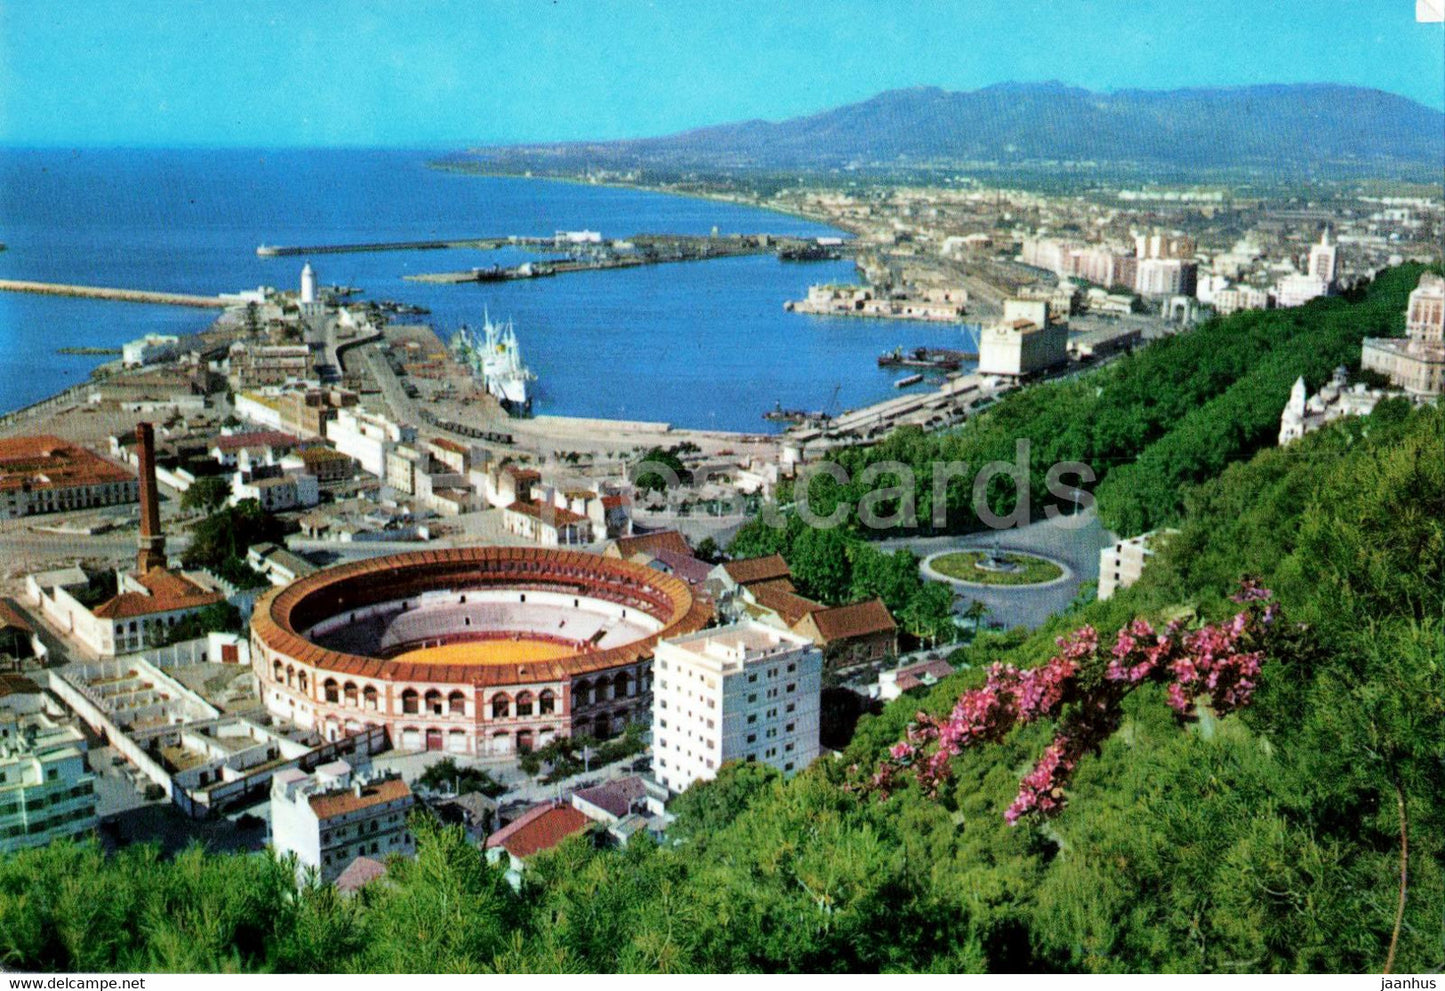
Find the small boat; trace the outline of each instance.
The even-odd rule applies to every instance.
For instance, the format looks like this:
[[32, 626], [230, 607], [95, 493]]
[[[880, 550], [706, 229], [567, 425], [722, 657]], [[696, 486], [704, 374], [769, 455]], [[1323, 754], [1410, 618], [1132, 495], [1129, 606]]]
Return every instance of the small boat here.
[[894, 387], [900, 389], [908, 387], [917, 384], [923, 380], [923, 376], [920, 372], [900, 378], [894, 382]]

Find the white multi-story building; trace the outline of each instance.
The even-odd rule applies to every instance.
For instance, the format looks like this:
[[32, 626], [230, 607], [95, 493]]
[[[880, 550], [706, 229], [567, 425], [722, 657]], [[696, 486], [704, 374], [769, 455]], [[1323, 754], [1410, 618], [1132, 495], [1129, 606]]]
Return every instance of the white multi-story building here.
[[57, 724], [41, 711], [21, 715], [0, 709], [0, 853], [47, 844], [56, 838], [89, 832], [98, 824], [93, 778], [86, 764], [86, 738], [74, 727]]
[[395, 423], [386, 417], [357, 408], [339, 410], [335, 419], [327, 424], [326, 437], [338, 451], [353, 458], [364, 471], [383, 479], [387, 478], [387, 455], [396, 444], [410, 444], [416, 440], [416, 428]]
[[654, 775], [673, 792], [683, 791], [695, 781], [712, 779], [724, 762], [736, 760], [762, 762], [789, 774], [805, 768], [818, 756], [822, 653], [807, 637], [749, 620], [658, 643], [654, 653], [653, 728]]
[[125, 343], [122, 347], [122, 362], [124, 368], [136, 368], [170, 359], [178, 352], [179, 340], [178, 336], [149, 333], [142, 338]]
[[1158, 537], [1176, 532], [1172, 530], [1151, 531], [1119, 542], [1100, 551], [1100, 572], [1096, 597], [1101, 601], [1110, 598], [1117, 590], [1129, 587], [1139, 579], [1147, 560], [1154, 552]]
[[1329, 230], [1327, 227], [1322, 233], [1320, 242], [1311, 247], [1307, 269], [1308, 275], [1323, 282], [1328, 286], [1333, 286], [1337, 279], [1338, 261], [1337, 247], [1332, 243]]
[[1041, 300], [1011, 300], [1005, 301], [1003, 318], [1001, 322], [984, 327], [980, 334], [978, 374], [1015, 378], [1026, 376], [1064, 363], [1067, 359], [1068, 325], [1050, 320], [1048, 303]]
[[338, 760], [317, 767], [313, 775], [292, 767], [273, 775], [270, 805], [272, 844], [279, 855], [296, 854], [298, 868], [315, 868], [324, 882], [333, 882], [357, 856], [380, 858], [393, 853], [412, 856], [416, 845], [407, 825], [407, 817], [416, 800], [405, 780], [396, 776], [367, 777], [354, 771], [346, 761]]

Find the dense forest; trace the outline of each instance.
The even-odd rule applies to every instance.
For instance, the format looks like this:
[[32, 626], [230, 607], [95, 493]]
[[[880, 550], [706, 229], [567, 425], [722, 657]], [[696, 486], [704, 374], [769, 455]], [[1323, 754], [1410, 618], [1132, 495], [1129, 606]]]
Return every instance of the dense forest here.
[[[1215, 323], [1076, 382], [1019, 393], [971, 432], [893, 442], [985, 452], [1022, 432], [1082, 460], [1121, 451], [1100, 499], [1126, 530], [1166, 521], [1176, 528], [1139, 583], [1104, 602], [1080, 603], [1036, 632], [986, 633], [954, 654], [960, 673], [861, 722], [849, 749], [788, 781], [756, 765], [733, 765], [675, 800], [676, 824], [665, 847], [637, 838], [626, 850], [600, 849], [578, 838], [534, 859], [518, 893], [457, 832], [418, 821], [418, 855], [351, 899], [315, 884], [296, 892], [290, 868], [265, 855], [184, 854], [166, 862], [145, 846], [107, 857], [92, 843], [62, 843], [0, 859], [0, 966], [46, 970], [589, 971], [1433, 971], [1445, 965], [1445, 588], [1444, 584], [1445, 414], [1388, 400], [1369, 417], [1338, 422], [1283, 449], [1265, 445], [1295, 374], [1317, 384], [1361, 336], [1394, 328], [1419, 270], [1388, 273], [1358, 299]], [[1243, 577], [1270, 589], [1288, 635], [1271, 639], [1246, 705], [1223, 717], [1204, 703], [1182, 720], [1159, 684], [1143, 683], [1123, 700], [1118, 726], [1080, 759], [1058, 808], [1006, 821], [1005, 814], [1053, 731], [1044, 720], [958, 754], [930, 793], [905, 776], [885, 794], [856, 783], [889, 755], [921, 713], [943, 717], [1000, 662], [1026, 671], [1049, 661], [1072, 630], [1116, 631], [1137, 618], [1187, 629], [1228, 621]], [[882, 588], [893, 573], [883, 555], [846, 576]], [[1237, 339], [1253, 356], [1244, 361], [1212, 334]], [[1071, 404], [1066, 416], [1034, 392]]]

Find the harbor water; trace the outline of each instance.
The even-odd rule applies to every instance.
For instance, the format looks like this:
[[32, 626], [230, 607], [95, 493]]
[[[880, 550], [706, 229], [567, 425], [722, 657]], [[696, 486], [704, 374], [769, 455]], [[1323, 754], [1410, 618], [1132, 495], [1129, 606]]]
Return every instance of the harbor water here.
[[[705, 200], [591, 185], [463, 175], [429, 168], [432, 153], [388, 150], [284, 150], [6, 149], [0, 160], [0, 277], [209, 295], [266, 285], [294, 289], [305, 257], [257, 257], [257, 245], [350, 243], [503, 235], [549, 236], [556, 230], [592, 229], [611, 239], [641, 233], [767, 232], [811, 236], [837, 233], [792, 216]], [[443, 286], [404, 281], [404, 275], [526, 261], [522, 252], [454, 249], [325, 255], [310, 258], [322, 284], [359, 285], [367, 298], [396, 300], [430, 309], [428, 320], [445, 336], [461, 324], [481, 325], [483, 308], [515, 323], [525, 360], [539, 378], [533, 387], [535, 413], [667, 421], [679, 426], [759, 432], [778, 429], [761, 415], [775, 406], [836, 412], [894, 396], [895, 371], [877, 366], [877, 355], [898, 346], [960, 347], [957, 326], [797, 315], [783, 311], [784, 301], [803, 297], [810, 283], [855, 280], [851, 261], [788, 263], [767, 255], [573, 274], [527, 281]], [[186, 333], [205, 328], [215, 313], [175, 307], [0, 293], [0, 411], [15, 409], [85, 380], [100, 357], [56, 353], [59, 348], [114, 347], [149, 332]]]

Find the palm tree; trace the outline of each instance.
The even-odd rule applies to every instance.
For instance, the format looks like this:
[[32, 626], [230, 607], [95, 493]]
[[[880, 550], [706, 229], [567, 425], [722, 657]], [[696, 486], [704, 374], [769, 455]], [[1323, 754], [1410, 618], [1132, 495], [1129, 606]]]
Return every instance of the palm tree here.
[[979, 600], [975, 599], [970, 601], [969, 605], [964, 612], [964, 616], [973, 622], [973, 630], [975, 637], [981, 628], [983, 620], [989, 612], [988, 607]]

